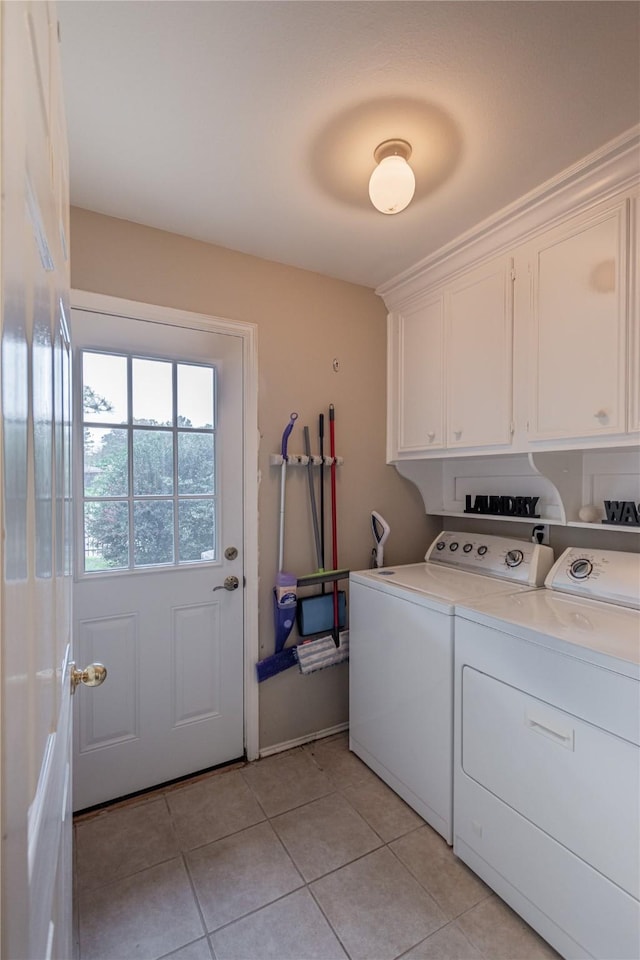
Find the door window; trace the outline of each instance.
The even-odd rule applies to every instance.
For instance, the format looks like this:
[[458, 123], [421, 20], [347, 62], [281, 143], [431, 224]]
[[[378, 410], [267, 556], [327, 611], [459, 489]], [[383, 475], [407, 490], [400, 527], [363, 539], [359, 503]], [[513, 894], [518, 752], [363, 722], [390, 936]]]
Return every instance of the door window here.
[[217, 557], [216, 514], [216, 455], [215, 404], [216, 370], [213, 366], [94, 351], [81, 352], [82, 389], [83, 505], [83, 570], [86, 574], [162, 566], [172, 566], [215, 561]]

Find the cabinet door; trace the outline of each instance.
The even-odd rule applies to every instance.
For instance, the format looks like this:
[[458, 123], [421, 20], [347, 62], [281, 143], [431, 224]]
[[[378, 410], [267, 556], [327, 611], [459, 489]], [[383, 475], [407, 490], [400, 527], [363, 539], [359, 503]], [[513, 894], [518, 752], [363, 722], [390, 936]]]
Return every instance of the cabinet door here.
[[446, 446], [451, 447], [473, 447], [509, 444], [511, 440], [512, 406], [512, 359], [513, 271], [511, 258], [501, 258], [466, 274], [447, 289], [446, 296], [446, 386], [447, 409]]
[[620, 433], [625, 430], [626, 350], [626, 274], [627, 200], [598, 214], [578, 218], [544, 235], [535, 243], [530, 267], [532, 276], [532, 317], [530, 351], [530, 390], [529, 435], [531, 439], [578, 438]]
[[390, 388], [395, 398], [395, 409], [390, 434], [397, 437], [396, 453], [415, 453], [443, 447], [443, 398], [442, 394], [443, 344], [443, 298], [439, 294], [406, 310], [392, 318], [392, 339], [395, 343], [395, 369], [391, 371]]

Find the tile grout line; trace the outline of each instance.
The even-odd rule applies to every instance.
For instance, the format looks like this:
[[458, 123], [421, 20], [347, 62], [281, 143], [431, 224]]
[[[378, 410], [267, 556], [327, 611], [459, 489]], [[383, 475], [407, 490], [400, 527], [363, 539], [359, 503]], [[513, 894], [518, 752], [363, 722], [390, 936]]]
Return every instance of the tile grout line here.
[[[312, 886], [338, 872], [386, 848], [396, 861], [431, 899], [447, 919], [421, 940], [396, 956], [394, 960], [400, 960], [418, 946], [449, 927], [455, 928], [481, 957], [485, 956], [473, 939], [457, 925], [460, 920], [493, 895], [490, 889], [478, 902], [450, 919], [438, 899], [419, 879], [409, 865], [405, 863], [391, 847], [392, 843], [416, 833], [426, 825], [422, 821], [386, 841], [344, 793], [345, 789], [367, 783], [366, 775], [340, 787], [327, 768], [323, 768], [315, 755], [316, 743], [300, 746], [300, 754], [307, 756], [313, 768], [324, 776], [330, 786], [328, 792], [304, 801], [270, 816], [245, 773], [248, 764], [214, 772], [174, 785], [170, 788], [151, 791], [150, 795], [115, 804], [73, 821], [74, 841], [77, 837], [77, 826], [125, 809], [140, 807], [161, 798], [173, 833], [177, 849], [176, 853], [125, 876], [116, 878], [88, 890], [95, 890], [132, 878], [152, 868], [179, 858], [186, 873], [204, 933], [173, 951], [178, 952], [205, 938], [212, 960], [216, 960], [213, 938], [218, 932], [247, 919], [302, 890], [306, 890], [348, 958], [351, 954], [314, 893]], [[209, 931], [206, 924], [195, 882], [188, 863], [189, 855], [210, 845], [235, 836], [266, 822], [300, 881], [299, 886]], [[276, 820], [290, 813], [303, 812], [304, 808], [332, 797], [339, 797], [379, 841], [377, 846], [341, 864], [313, 879], [307, 880], [275, 827]], [[196, 847], [187, 847], [182, 843], [177, 828], [177, 823], [171, 810], [169, 794], [190, 788], [217, 775], [236, 771], [240, 774], [241, 780], [252, 796], [264, 819], [239, 828]], [[78, 908], [77, 942], [81, 958], [79, 889], [75, 883]], [[74, 842], [73, 863], [75, 881], [78, 867], [78, 844]], [[172, 954], [164, 954], [157, 960], [170, 960]]]
[[[344, 950], [347, 957], [352, 958], [344, 943], [320, 904], [311, 888], [311, 884], [315, 883], [337, 872], [345, 867], [355, 863], [376, 852], [377, 852], [389, 846], [381, 837], [381, 842], [379, 846], [340, 865], [310, 881], [306, 880], [296, 863], [271, 823], [271, 819], [276, 819], [273, 817], [261, 822], [267, 822], [276, 836], [284, 851], [287, 857], [300, 877], [301, 881], [301, 885], [286, 893], [223, 924], [211, 931], [207, 931], [207, 936], [211, 939], [216, 933], [229, 927], [238, 922], [245, 920], [261, 911], [266, 909], [283, 900], [295, 893], [303, 889], [307, 891], [327, 922], [331, 930]], [[215, 947], [211, 946], [215, 954]], [[292, 808], [293, 809], [300, 809], [300, 807]], [[280, 813], [275, 816], [281, 816]], [[316, 801], [308, 801], [311, 803]]]
[[[185, 853], [181, 851], [181, 858], [192, 892], [204, 934], [209, 944], [209, 933], [200, 902], [194, 880], [191, 874]], [[209, 945], [210, 953], [213, 949], [213, 946]]]
[[353, 960], [349, 952], [346, 945], [340, 936], [338, 932], [334, 927], [319, 901], [311, 888], [310, 884], [307, 884], [307, 889], [314, 902], [322, 914], [334, 935], [337, 939], [349, 960]]
[[[386, 842], [364, 816], [358, 812], [338, 788], [331, 792], [277, 814], [270, 817], [265, 813], [265, 819], [244, 827], [195, 847], [184, 847], [176, 828], [174, 818], [164, 797], [168, 814], [178, 847], [177, 851], [160, 860], [125, 875], [116, 877], [95, 886], [91, 886], [87, 889], [92, 892], [126, 880], [132, 879], [148, 870], [174, 860], [181, 859], [186, 870], [193, 890], [206, 934], [216, 931], [208, 931], [203, 917], [194, 882], [190, 872], [186, 857], [190, 854], [209, 846], [237, 835], [248, 829], [267, 823], [276, 837], [286, 856], [298, 874], [301, 880], [301, 885], [295, 889], [299, 890], [303, 886], [308, 886], [329, 876], [344, 868], [361, 860], [373, 853], [387, 847], [396, 859], [405, 867], [389, 846], [392, 842], [415, 831], [421, 827], [413, 827], [405, 833]], [[287, 814], [299, 811], [317, 801], [335, 795], [340, 796], [363, 822], [369, 827], [379, 841], [378, 846], [343, 863], [308, 881], [304, 877], [288, 849], [271, 821]], [[259, 907], [242, 916], [247, 916], [263, 908]], [[259, 806], [264, 813], [264, 809], [256, 797]], [[276, 902], [283, 897], [279, 897], [269, 903]], [[114, 808], [113, 813], [119, 812]], [[107, 811], [107, 815], [113, 811]]]
[[[434, 901], [441, 912], [446, 916], [445, 906], [441, 904], [436, 895], [429, 890], [416, 874], [409, 864], [405, 863], [394, 850], [390, 846], [390, 851], [399, 863], [404, 867], [420, 886]], [[456, 916], [449, 919], [449, 917], [446, 922], [440, 929], [447, 924], [456, 920], [478, 904], [474, 905]], [[402, 837], [395, 838], [391, 843], [402, 838], [415, 831], [410, 831]], [[478, 903], [482, 902], [483, 897]]]
[[[439, 933], [443, 932], [448, 927], [453, 927], [456, 923], [457, 918], [454, 918], [433, 932], [403, 953], [393, 960], [403, 960], [417, 947], [427, 943], [433, 937]], [[476, 945], [472, 943], [463, 931], [457, 928], [457, 931], [466, 939], [470, 946], [477, 950], [483, 960], [485, 960], [485, 955], [478, 949]]]
[[375, 829], [363, 814], [361, 814], [349, 799], [344, 794], [340, 788], [336, 786], [335, 790], [328, 794], [325, 794], [297, 807], [292, 808], [274, 816], [268, 819], [275, 820], [287, 815], [296, 811], [301, 811], [304, 807], [329, 798], [329, 797], [336, 796], [340, 797], [355, 816], [365, 824], [375, 835], [383, 846], [387, 842]]
[[[212, 948], [209, 946], [207, 933], [203, 936], [195, 939], [180, 947], [179, 947], [167, 954], [163, 954], [155, 960], [170, 960], [177, 953], [204, 939], [207, 943], [208, 948], [211, 954]], [[216, 960], [214, 956], [212, 960]]]
[[204, 772], [196, 773], [166, 784], [148, 788], [124, 798], [116, 799], [73, 814], [73, 823], [88, 822], [113, 811], [143, 805], [169, 793], [198, 784], [230, 772], [240, 771], [250, 765], [248, 760], [238, 760]]
[[163, 796], [169, 819], [180, 851], [180, 855], [195, 902], [209, 952], [213, 960], [215, 960], [215, 951], [212, 943], [210, 939], [210, 932], [206, 923], [194, 879], [191, 872], [188, 861], [188, 854], [192, 850], [184, 850], [183, 846], [173, 813], [172, 813], [168, 798], [164, 791]]

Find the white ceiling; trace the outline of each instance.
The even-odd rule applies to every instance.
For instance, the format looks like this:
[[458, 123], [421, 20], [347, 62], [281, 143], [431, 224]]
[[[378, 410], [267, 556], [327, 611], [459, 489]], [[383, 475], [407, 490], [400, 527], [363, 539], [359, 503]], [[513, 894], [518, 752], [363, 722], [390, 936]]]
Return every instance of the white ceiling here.
[[[483, 2], [292, 0], [171, 0], [59, 2], [66, 106], [69, 126], [72, 204], [372, 287], [380, 284], [640, 121], [640, 3], [611, 1]], [[394, 136], [411, 141], [417, 193], [410, 207], [396, 216], [384, 216], [371, 207], [367, 192], [376, 144]]]

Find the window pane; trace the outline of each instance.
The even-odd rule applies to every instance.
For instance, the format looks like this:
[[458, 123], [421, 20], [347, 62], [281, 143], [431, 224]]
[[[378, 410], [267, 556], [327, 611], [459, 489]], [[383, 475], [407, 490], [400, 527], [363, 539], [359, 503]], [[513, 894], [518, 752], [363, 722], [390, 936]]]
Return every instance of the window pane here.
[[127, 399], [127, 362], [126, 357], [97, 353], [83, 352], [83, 418], [88, 421], [118, 423], [126, 423], [128, 418]]
[[127, 501], [87, 502], [84, 508], [84, 534], [85, 572], [127, 568], [129, 564], [129, 526]]
[[84, 428], [84, 496], [128, 496], [128, 446], [126, 429]]
[[173, 501], [148, 500], [134, 502], [134, 566], [174, 563]]
[[140, 430], [133, 429], [133, 475], [134, 495], [173, 495], [173, 433], [168, 431]]
[[214, 434], [194, 433], [178, 433], [178, 494], [214, 494]]
[[173, 422], [173, 393], [172, 364], [168, 362], [134, 358], [132, 366], [133, 392], [133, 419], [135, 423], [144, 423], [154, 425], [166, 425], [171, 426]]
[[214, 500], [180, 500], [179, 505], [179, 562], [210, 560], [215, 560], [215, 525]]
[[207, 427], [212, 429], [214, 420], [214, 368], [192, 365], [178, 364], [177, 370], [178, 414], [178, 426], [200, 428]]

